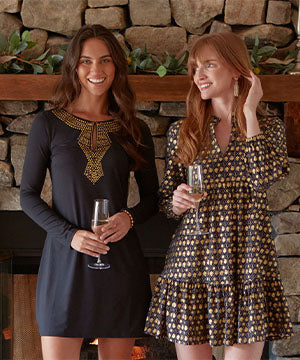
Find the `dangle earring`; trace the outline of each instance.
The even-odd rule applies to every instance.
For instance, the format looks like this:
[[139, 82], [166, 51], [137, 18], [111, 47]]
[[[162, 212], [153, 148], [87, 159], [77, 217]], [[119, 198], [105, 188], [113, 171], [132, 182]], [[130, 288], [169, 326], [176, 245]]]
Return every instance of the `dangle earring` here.
[[235, 82], [234, 83], [234, 97], [238, 97], [239, 93], [238, 77], [234, 78]]

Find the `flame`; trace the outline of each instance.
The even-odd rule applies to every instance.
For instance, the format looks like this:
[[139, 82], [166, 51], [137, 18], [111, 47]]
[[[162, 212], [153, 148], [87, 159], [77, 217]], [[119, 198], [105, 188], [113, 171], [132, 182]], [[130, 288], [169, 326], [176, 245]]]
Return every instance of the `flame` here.
[[[134, 346], [133, 349], [131, 357], [131, 360], [142, 360], [147, 358], [147, 352], [149, 351], [149, 347], [147, 346]], [[98, 339], [94, 339], [90, 344], [93, 345], [98, 345]]]

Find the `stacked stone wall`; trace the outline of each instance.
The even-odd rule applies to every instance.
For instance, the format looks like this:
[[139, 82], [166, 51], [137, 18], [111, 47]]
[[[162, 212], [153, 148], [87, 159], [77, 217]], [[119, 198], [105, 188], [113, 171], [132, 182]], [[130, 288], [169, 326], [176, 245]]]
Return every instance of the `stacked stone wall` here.
[[[245, 39], [249, 48], [258, 34], [262, 44], [271, 44], [283, 49], [295, 46], [298, 11], [298, 0], [285, 1], [263, 0], [157, 0], [153, 1], [143, 0], [0, 0], [0, 31], [8, 35], [14, 30], [30, 30], [32, 40], [38, 41], [38, 47], [30, 49], [36, 57], [50, 47], [51, 53], [56, 53], [60, 44], [69, 42], [70, 38], [82, 24], [102, 24], [116, 33], [121, 44], [129, 50], [146, 46], [149, 52], [161, 55], [166, 51], [173, 55], [182, 55], [201, 34], [226, 30], [235, 32]], [[291, 172], [287, 179], [273, 186], [268, 194], [280, 267], [285, 290], [289, 302], [292, 319], [296, 335], [290, 340], [274, 342], [271, 346], [273, 355], [276, 360], [300, 358], [300, 159], [290, 158]], [[28, 101], [0, 101], [0, 210], [20, 210], [19, 197], [19, 190], [28, 134], [33, 120], [38, 112], [51, 107], [48, 102]], [[152, 133], [156, 155], [156, 162], [160, 180], [163, 174], [166, 145], [166, 131], [171, 123], [185, 116], [185, 104], [180, 102], [159, 102], [137, 102], [137, 116], [147, 123]], [[279, 115], [284, 118], [281, 104], [264, 104], [265, 111], [270, 115]], [[129, 204], [132, 205], [138, 201], [138, 192], [133, 176], [131, 176]], [[51, 182], [48, 174], [42, 196], [51, 205]]]

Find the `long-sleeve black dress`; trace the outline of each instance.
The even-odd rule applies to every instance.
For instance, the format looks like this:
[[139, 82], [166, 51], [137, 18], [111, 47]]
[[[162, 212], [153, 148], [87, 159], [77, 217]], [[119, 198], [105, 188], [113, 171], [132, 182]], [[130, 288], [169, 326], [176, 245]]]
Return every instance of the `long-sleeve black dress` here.
[[[110, 251], [102, 258], [111, 264], [110, 270], [95, 270], [88, 268], [88, 264], [95, 261], [95, 258], [79, 252], [71, 248], [70, 243], [76, 231], [80, 229], [91, 230], [91, 221], [94, 198], [108, 198], [110, 203], [110, 216], [126, 208], [131, 214], [136, 225], [143, 222], [156, 211], [156, 194], [158, 185], [151, 134], [145, 124], [141, 123], [144, 147], [142, 151], [147, 164], [143, 169], [135, 172], [140, 194], [140, 203], [133, 208], [127, 209], [128, 183], [131, 160], [117, 140], [116, 132], [121, 127], [116, 119], [94, 123], [74, 116], [63, 110], [56, 110], [41, 112], [33, 123], [28, 141], [21, 186], [21, 205], [24, 211], [47, 232], [39, 271], [36, 302], [37, 318], [40, 334], [44, 336], [83, 337], [137, 337], [143, 335], [143, 328], [151, 294], [147, 272], [139, 241], [134, 228], [121, 240], [115, 243], [109, 243]], [[40, 199], [40, 194], [48, 167], [52, 181], [52, 209]]]
[[[195, 227], [195, 209], [188, 210], [181, 217], [181, 222], [174, 234], [167, 255], [164, 269], [157, 282], [145, 327], [146, 332], [157, 337], [166, 337], [171, 341], [187, 345], [208, 343], [212, 346], [242, 344], [275, 340], [289, 337], [292, 333], [292, 326], [278, 268], [274, 242], [272, 237], [266, 190], [271, 184], [287, 175], [289, 171], [283, 124], [280, 119], [267, 118], [260, 121], [261, 134], [244, 140], [239, 135], [234, 120], [229, 143], [226, 152], [222, 153], [216, 140], [215, 127], [219, 119], [213, 116], [210, 123], [211, 147], [206, 157], [196, 159], [194, 164], [201, 164], [204, 175], [203, 179], [207, 197], [200, 204], [200, 224], [204, 231], [208, 231], [209, 235], [190, 235], [190, 229]], [[160, 189], [161, 209], [170, 217], [176, 217], [172, 210], [172, 193], [180, 183], [186, 183], [186, 172], [183, 165], [173, 160], [176, 156], [178, 135], [182, 120], [173, 124], [169, 129], [165, 175]]]

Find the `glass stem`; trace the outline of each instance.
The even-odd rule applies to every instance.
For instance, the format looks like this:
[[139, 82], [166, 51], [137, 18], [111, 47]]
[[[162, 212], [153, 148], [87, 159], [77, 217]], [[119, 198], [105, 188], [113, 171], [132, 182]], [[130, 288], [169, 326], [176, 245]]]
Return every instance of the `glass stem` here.
[[99, 252], [97, 260], [97, 264], [101, 264], [102, 263], [101, 260], [101, 255]]

